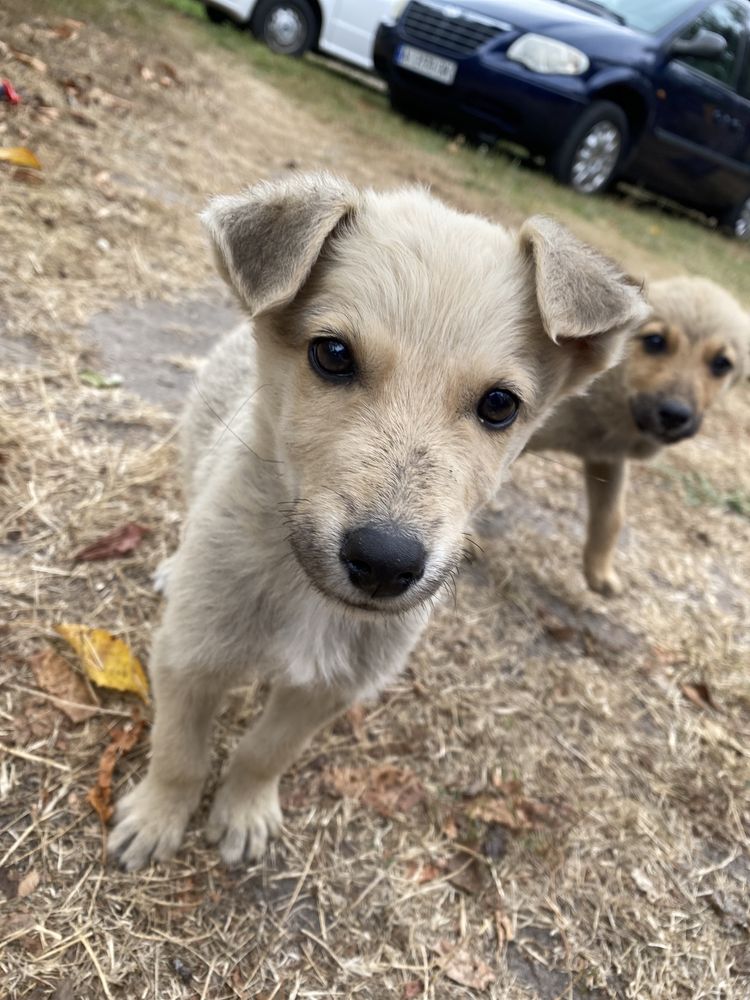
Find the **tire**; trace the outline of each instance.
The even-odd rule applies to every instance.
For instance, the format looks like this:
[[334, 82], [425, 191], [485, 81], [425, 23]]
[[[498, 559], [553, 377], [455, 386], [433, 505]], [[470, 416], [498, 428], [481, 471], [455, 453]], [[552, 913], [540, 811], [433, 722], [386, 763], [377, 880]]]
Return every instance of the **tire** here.
[[553, 174], [560, 182], [572, 187], [580, 193], [590, 195], [605, 191], [616, 178], [618, 170], [628, 146], [629, 136], [628, 120], [623, 110], [615, 103], [599, 100], [582, 113], [564, 142], [553, 156], [551, 164]]
[[733, 237], [744, 242], [750, 242], [750, 195], [747, 198], [728, 212], [722, 220], [723, 228]]
[[392, 109], [399, 114], [408, 119], [423, 123], [429, 122], [429, 116], [419, 100], [413, 96], [406, 93], [398, 88], [390, 86], [388, 94], [389, 102]]
[[254, 35], [276, 53], [295, 57], [299, 57], [317, 44], [320, 26], [317, 12], [309, 0], [260, 0], [252, 16], [251, 27]]
[[206, 14], [209, 21], [214, 24], [224, 24], [229, 20], [229, 16], [224, 11], [219, 8], [215, 7], [206, 2], [205, 7]]

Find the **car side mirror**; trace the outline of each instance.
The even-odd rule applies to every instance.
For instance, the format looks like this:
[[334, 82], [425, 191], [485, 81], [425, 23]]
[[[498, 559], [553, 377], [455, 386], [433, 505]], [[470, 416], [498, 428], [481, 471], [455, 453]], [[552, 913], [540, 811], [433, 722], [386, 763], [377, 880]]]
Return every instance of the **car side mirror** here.
[[692, 38], [677, 38], [672, 44], [669, 51], [671, 56], [678, 57], [682, 55], [689, 55], [701, 58], [717, 58], [724, 53], [727, 48], [727, 41], [721, 34], [701, 27]]

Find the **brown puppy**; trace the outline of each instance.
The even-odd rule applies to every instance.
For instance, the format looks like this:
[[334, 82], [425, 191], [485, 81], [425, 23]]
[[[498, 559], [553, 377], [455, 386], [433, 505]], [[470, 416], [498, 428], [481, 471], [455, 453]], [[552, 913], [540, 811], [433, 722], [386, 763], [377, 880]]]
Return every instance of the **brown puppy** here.
[[663, 447], [691, 437], [699, 430], [705, 412], [720, 394], [746, 374], [750, 367], [750, 317], [729, 293], [708, 279], [682, 277], [653, 283], [648, 294], [652, 315], [632, 336], [622, 361], [594, 383], [587, 393], [564, 401], [531, 440], [527, 450], [538, 452], [551, 449], [568, 451], [583, 458], [589, 509], [588, 530], [584, 553], [584, 572], [590, 588], [608, 596], [621, 592], [621, 583], [613, 567], [614, 552], [623, 521], [628, 459], [649, 459]]
[[556, 402], [618, 359], [627, 330], [648, 312], [639, 292], [614, 266], [549, 219], [531, 218], [518, 234], [448, 208], [420, 189], [375, 194], [322, 174], [262, 185], [241, 196], [217, 199], [205, 215], [220, 269], [251, 319], [219, 343], [204, 369], [182, 426], [189, 509], [181, 543], [166, 569], [167, 606], [149, 663], [157, 707], [148, 775], [120, 802], [109, 847], [129, 870], [177, 850], [208, 771], [211, 723], [224, 692], [256, 675], [270, 681], [271, 693], [260, 721], [241, 741], [214, 801], [207, 830], [227, 864], [260, 855], [281, 824], [278, 779], [314, 732], [364, 693], [375, 691], [403, 667], [428, 618], [428, 610], [460, 564], [470, 517], [495, 494], [505, 471]]

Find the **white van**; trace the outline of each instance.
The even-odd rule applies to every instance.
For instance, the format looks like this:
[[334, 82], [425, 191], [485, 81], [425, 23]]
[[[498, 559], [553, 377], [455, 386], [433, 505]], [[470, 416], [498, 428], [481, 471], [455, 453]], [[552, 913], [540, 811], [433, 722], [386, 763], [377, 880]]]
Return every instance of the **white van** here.
[[378, 24], [390, 15], [395, 0], [207, 0], [206, 9], [210, 20], [218, 22], [229, 18], [241, 24], [248, 24], [256, 37], [274, 51], [286, 55], [298, 56], [310, 49], [316, 49], [367, 69], [373, 69], [372, 50]]

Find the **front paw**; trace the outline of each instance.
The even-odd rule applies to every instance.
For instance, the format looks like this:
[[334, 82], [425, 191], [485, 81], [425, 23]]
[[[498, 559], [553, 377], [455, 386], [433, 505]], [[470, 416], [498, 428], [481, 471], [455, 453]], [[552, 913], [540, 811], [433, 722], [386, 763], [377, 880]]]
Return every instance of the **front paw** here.
[[184, 794], [184, 788], [179, 794], [146, 778], [119, 802], [115, 811], [115, 825], [108, 839], [107, 850], [109, 855], [116, 858], [124, 869], [131, 871], [144, 867], [152, 861], [160, 861], [171, 857], [180, 846], [190, 816], [197, 802], [199, 790], [194, 794]]
[[219, 843], [219, 852], [224, 862], [229, 866], [235, 866], [246, 860], [257, 860], [265, 852], [269, 839], [278, 835], [282, 826], [282, 815], [278, 795], [278, 786], [276, 781], [235, 788], [230, 782], [223, 785], [217, 793], [209, 818], [206, 834], [209, 843]]
[[589, 588], [605, 597], [614, 597], [622, 594], [624, 588], [620, 578], [616, 572], [611, 568], [601, 569], [595, 569], [588, 567], [584, 571]]

